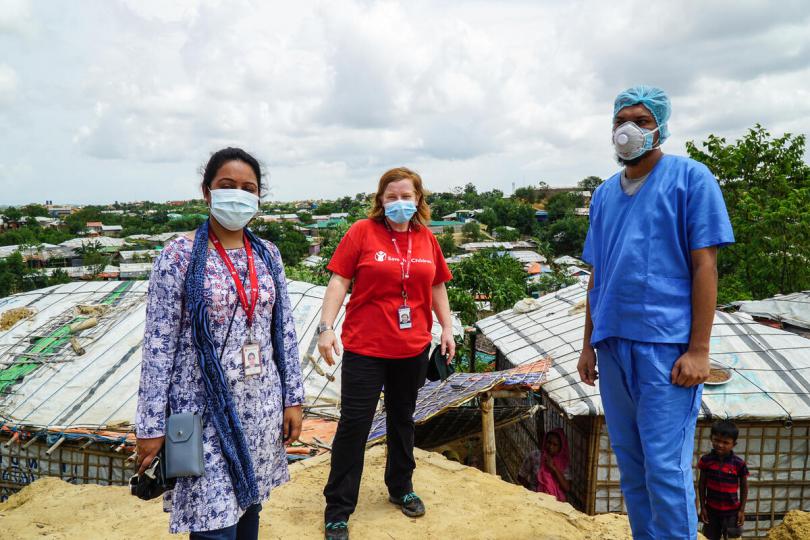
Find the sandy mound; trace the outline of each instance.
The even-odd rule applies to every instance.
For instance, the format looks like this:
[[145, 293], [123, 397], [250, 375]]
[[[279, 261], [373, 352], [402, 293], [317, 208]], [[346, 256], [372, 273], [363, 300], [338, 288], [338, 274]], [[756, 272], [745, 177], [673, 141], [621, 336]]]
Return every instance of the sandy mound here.
[[[589, 517], [548, 496], [532, 493], [474, 469], [449, 461], [437, 454], [416, 450], [418, 466], [415, 475], [415, 484], [428, 509], [427, 515], [419, 519], [409, 519], [388, 502], [383, 480], [384, 448], [376, 447], [368, 451], [359, 507], [351, 519], [351, 534], [354, 539], [456, 538], [461, 539], [522, 539], [526, 538], [612, 540], [631, 537], [626, 517], [615, 515]], [[0, 527], [4, 539], [80, 538], [109, 539], [150, 538], [173, 538], [168, 533], [168, 516], [162, 512], [160, 500], [144, 503], [129, 495], [124, 487], [74, 486], [53, 478], [42, 478], [0, 505]], [[328, 473], [329, 456], [324, 454], [291, 467], [293, 480], [274, 492], [262, 515], [262, 538], [322, 539], [323, 499], [321, 493]]]
[[788, 513], [781, 524], [771, 530], [768, 535], [768, 540], [804, 540], [810, 538], [810, 513], [796, 510]]

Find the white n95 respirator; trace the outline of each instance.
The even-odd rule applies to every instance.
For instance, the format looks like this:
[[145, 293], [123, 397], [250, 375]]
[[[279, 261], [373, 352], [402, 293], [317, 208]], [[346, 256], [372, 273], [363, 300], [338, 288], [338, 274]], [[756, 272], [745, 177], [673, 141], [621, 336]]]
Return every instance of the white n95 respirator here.
[[[616, 153], [622, 160], [632, 160], [653, 149], [654, 133], [662, 127], [660, 125], [653, 130], [648, 130], [640, 127], [633, 122], [629, 121], [617, 127], [613, 132], [612, 141]], [[656, 148], [661, 145], [660, 144], [654, 147]]]

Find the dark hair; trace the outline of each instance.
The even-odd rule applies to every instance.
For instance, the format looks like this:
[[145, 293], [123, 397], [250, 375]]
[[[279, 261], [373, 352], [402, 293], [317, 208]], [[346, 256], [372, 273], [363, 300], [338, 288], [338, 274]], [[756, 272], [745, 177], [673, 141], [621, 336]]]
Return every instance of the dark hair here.
[[261, 180], [261, 167], [258, 161], [251, 155], [241, 148], [227, 147], [213, 153], [202, 171], [203, 179], [202, 183], [203, 187], [209, 189], [220, 168], [226, 163], [232, 161], [241, 161], [250, 166], [254, 173], [258, 184], [260, 194], [263, 188]]
[[733, 421], [729, 420], [721, 420], [714, 423], [711, 428], [711, 435], [720, 437], [729, 438], [736, 442], [739, 434], [739, 429]]

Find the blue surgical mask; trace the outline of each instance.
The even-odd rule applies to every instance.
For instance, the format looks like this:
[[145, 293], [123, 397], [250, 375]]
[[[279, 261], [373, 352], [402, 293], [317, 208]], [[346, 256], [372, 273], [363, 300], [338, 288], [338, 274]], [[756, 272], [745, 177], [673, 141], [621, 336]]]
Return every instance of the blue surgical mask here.
[[385, 212], [385, 216], [394, 222], [400, 224], [407, 223], [417, 211], [416, 205], [412, 201], [404, 200], [395, 200], [384, 205]]
[[237, 231], [243, 229], [247, 224], [257, 213], [259, 200], [258, 196], [241, 189], [215, 189], [210, 191], [211, 197], [210, 213], [216, 220], [221, 225], [226, 229], [232, 231]]
[[613, 131], [612, 141], [617, 155], [624, 160], [632, 160], [653, 149], [654, 137], [654, 133], [660, 129], [660, 126], [653, 130], [643, 129], [633, 122], [629, 121], [622, 124]]

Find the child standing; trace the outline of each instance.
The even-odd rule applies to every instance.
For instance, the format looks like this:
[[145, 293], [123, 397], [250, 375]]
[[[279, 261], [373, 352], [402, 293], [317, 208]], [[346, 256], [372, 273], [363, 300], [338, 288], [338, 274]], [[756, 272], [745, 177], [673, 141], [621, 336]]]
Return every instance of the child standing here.
[[700, 471], [699, 482], [700, 517], [704, 524], [703, 533], [709, 540], [719, 540], [723, 538], [741, 538], [745, 515], [744, 511], [748, 492], [747, 479], [749, 472], [745, 461], [733, 452], [733, 448], [736, 444], [739, 431], [736, 425], [730, 420], [721, 420], [712, 425], [710, 438], [712, 443], [713, 450], [699, 459], [698, 466]]

